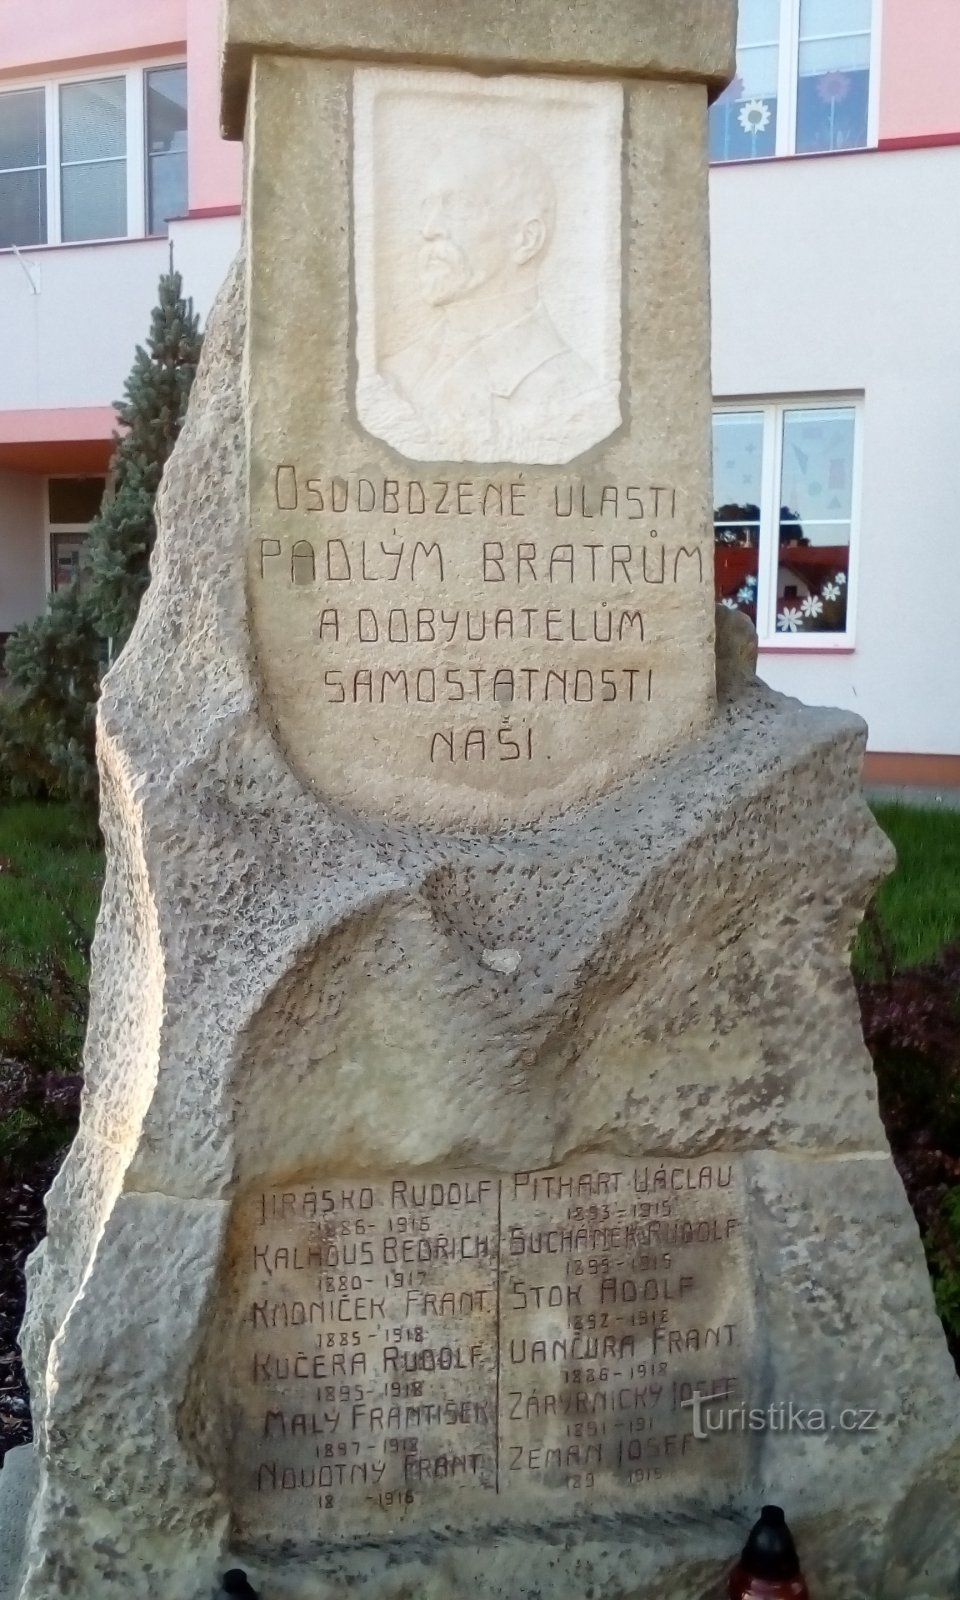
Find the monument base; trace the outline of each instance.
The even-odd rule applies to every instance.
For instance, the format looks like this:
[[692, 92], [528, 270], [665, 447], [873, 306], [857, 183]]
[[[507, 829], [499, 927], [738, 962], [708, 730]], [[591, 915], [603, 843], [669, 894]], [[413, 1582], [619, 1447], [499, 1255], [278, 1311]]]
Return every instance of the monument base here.
[[162, 488], [154, 576], [135, 634], [106, 681], [99, 729], [108, 874], [97, 935], [82, 1128], [48, 1199], [50, 1237], [33, 1259], [24, 1345], [35, 1405], [40, 1471], [18, 1600], [208, 1600], [225, 1568], [242, 1566], [267, 1600], [443, 1600], [468, 1593], [482, 1600], [688, 1600], [717, 1593], [763, 1501], [785, 1504], [813, 1594], [945, 1600], [960, 1570], [959, 1390], [935, 1310], [919, 1237], [886, 1143], [848, 965], [861, 910], [892, 857], [859, 792], [863, 724], [841, 711], [806, 709], [759, 684], [748, 625], [720, 615], [717, 719], [707, 733], [602, 799], [534, 828], [454, 834], [359, 818], [321, 802], [289, 769], [263, 716], [246, 618], [241, 299], [236, 278], [215, 312], [187, 424]]
[[36, 1488], [37, 1465], [34, 1447], [27, 1445], [12, 1448], [6, 1452], [0, 1473], [0, 1600], [15, 1600], [19, 1592], [23, 1549], [27, 1520]]

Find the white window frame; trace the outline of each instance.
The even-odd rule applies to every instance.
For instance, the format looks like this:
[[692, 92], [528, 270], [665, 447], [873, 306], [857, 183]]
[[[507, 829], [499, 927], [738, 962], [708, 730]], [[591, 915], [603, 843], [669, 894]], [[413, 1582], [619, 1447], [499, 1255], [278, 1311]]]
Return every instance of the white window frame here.
[[[859, 590], [865, 406], [863, 394], [845, 392], [833, 394], [748, 396], [714, 401], [712, 414], [761, 413], [763, 418], [763, 452], [761, 482], [761, 513], [758, 545], [756, 622], [760, 649], [765, 652], [849, 652], [855, 648]], [[854, 411], [854, 444], [851, 474], [851, 507], [847, 583], [846, 627], [843, 632], [777, 633], [777, 582], [780, 564], [780, 519], [784, 412], [837, 409]]]
[[[798, 100], [801, 0], [780, 0], [780, 24], [778, 62], [776, 146], [772, 156], [736, 157], [729, 161], [716, 160], [714, 165], [728, 165], [747, 160], [761, 161], [784, 157], [834, 154], [850, 152], [796, 152], [796, 125]], [[872, 0], [871, 11], [867, 138], [864, 146], [851, 147], [858, 151], [877, 147], [879, 132], [879, 93], [883, 0]]]
[[[160, 56], [132, 66], [102, 65], [51, 77], [37, 76], [0, 83], [0, 93], [41, 88], [45, 90], [47, 237], [43, 244], [19, 247], [26, 252], [65, 244], [75, 246], [133, 238], [160, 237], [146, 234], [148, 169], [147, 164], [146, 74], [158, 68], [188, 65], [183, 56]], [[66, 85], [125, 78], [126, 96], [126, 194], [127, 228], [124, 234], [84, 240], [63, 240], [60, 129], [60, 90]]]

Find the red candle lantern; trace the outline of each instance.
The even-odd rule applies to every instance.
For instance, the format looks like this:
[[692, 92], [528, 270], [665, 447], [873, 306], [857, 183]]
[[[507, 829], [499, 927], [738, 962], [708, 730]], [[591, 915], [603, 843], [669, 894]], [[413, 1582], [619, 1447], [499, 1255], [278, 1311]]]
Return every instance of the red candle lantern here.
[[802, 1575], [796, 1549], [782, 1509], [776, 1505], [763, 1506], [760, 1518], [750, 1533], [739, 1563], [729, 1579], [729, 1600], [809, 1600], [809, 1591]]

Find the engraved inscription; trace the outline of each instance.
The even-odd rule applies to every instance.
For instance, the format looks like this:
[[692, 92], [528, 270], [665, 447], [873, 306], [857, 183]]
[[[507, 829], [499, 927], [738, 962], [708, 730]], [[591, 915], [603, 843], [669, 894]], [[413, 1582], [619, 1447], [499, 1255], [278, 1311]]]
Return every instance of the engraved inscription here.
[[623, 101], [620, 85], [503, 77], [487, 82], [463, 75], [360, 69], [354, 77], [354, 249], [357, 319], [357, 414], [370, 431], [412, 459], [552, 463], [568, 461], [619, 427], [620, 184]]
[[[663, 586], [684, 592], [708, 582], [701, 550], [675, 531], [678, 497], [673, 485], [473, 480], [372, 479], [360, 474], [320, 476], [286, 462], [274, 471], [274, 505], [291, 531], [259, 540], [258, 581], [274, 596], [298, 590], [313, 602], [313, 637], [320, 666], [317, 700], [343, 718], [377, 707], [412, 707], [416, 718], [407, 728], [424, 774], [439, 765], [550, 761], [553, 740], [535, 727], [533, 713], [542, 706], [553, 719], [563, 707], [604, 718], [626, 715], [641, 725], [662, 695], [664, 682], [651, 599]], [[476, 519], [482, 536], [462, 538], [466, 519]], [[533, 515], [537, 527], [526, 537], [522, 524]], [[394, 523], [399, 509], [418, 522]], [[484, 665], [475, 664], [480, 644]]]
[[344, 1538], [442, 1516], [456, 1522], [564, 1514], [565, 1491], [620, 1510], [688, 1485], [706, 1470], [740, 1471], [739, 1441], [711, 1439], [709, 1463], [693, 1433], [688, 1401], [695, 1388], [740, 1402], [753, 1321], [743, 1262], [741, 1178], [735, 1163], [715, 1158], [701, 1161], [587, 1161], [574, 1167], [505, 1175], [439, 1174], [266, 1190], [246, 1198], [235, 1236], [233, 1504], [238, 1524], [249, 1537]]

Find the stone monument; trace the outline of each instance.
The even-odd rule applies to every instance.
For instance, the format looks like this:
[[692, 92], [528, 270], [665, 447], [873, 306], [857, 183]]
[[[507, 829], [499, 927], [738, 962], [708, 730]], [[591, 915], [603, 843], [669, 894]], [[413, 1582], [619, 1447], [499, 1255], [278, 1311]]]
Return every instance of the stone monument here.
[[161, 490], [154, 576], [134, 636], [105, 683], [99, 731], [108, 875], [96, 943], [82, 1129], [49, 1198], [50, 1237], [33, 1260], [24, 1341], [36, 1411], [39, 1476], [14, 1593], [22, 1600], [209, 1600], [226, 1568], [241, 1568], [263, 1600], [700, 1600], [718, 1593], [762, 1501], [785, 1503], [818, 1599], [947, 1600], [960, 1572], [958, 1396], [913, 1220], [887, 1149], [847, 964], [857, 920], [891, 856], [858, 790], [863, 724], [774, 695], [757, 680], [750, 626], [712, 606], [706, 106], [732, 71], [735, 0], [482, 0], [443, 6], [432, 0], [229, 0], [225, 17], [224, 128], [247, 143], [246, 251], [215, 309], [189, 417]]

